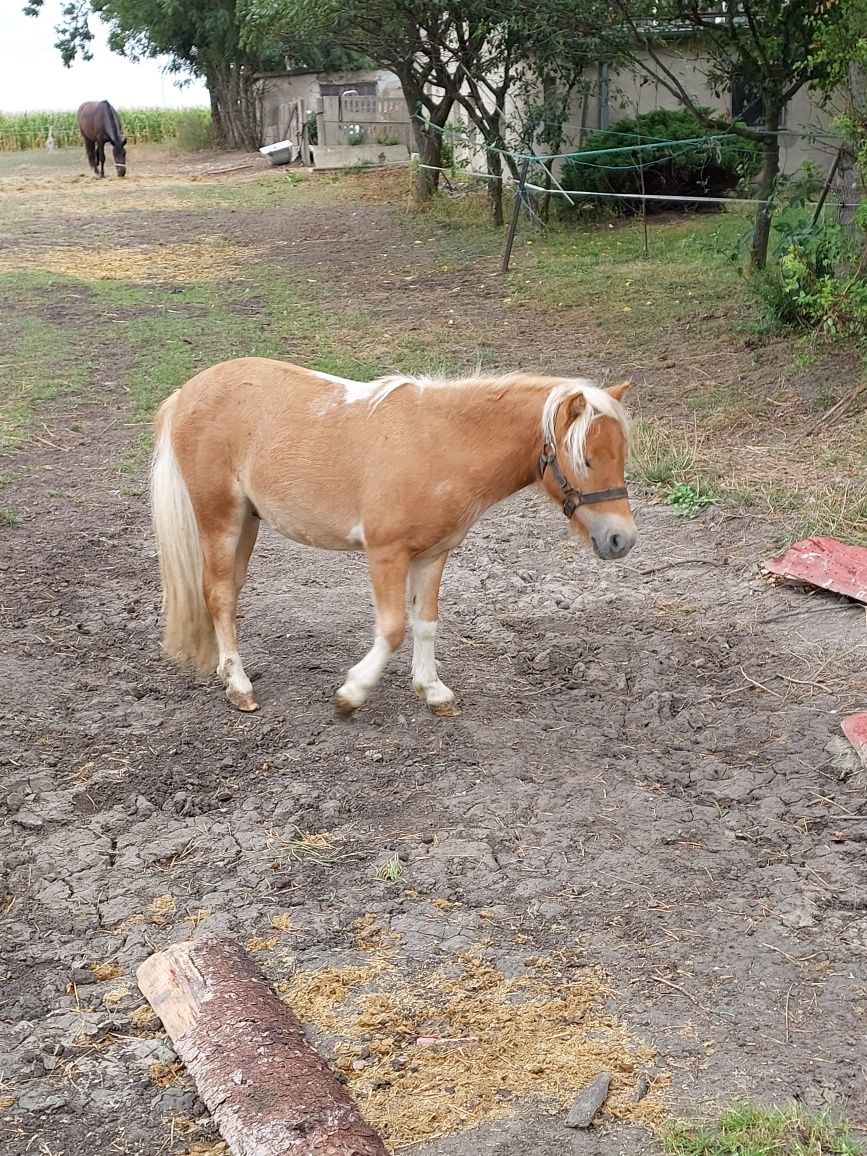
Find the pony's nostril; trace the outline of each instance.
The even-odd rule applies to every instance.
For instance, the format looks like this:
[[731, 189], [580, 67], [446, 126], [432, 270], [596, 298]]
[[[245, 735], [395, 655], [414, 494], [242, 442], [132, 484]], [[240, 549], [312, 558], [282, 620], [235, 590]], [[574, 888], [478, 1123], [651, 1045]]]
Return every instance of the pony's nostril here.
[[622, 536], [614, 532], [610, 537], [609, 542], [610, 548], [613, 552], [617, 552], [622, 548], [623, 542]]

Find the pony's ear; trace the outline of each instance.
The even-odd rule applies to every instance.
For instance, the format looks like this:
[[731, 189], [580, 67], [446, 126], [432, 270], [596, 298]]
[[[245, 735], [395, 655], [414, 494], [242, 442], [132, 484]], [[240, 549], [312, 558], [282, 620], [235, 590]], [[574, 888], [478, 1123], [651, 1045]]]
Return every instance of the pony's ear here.
[[627, 393], [632, 387], [632, 381], [627, 380], [608, 388], [607, 391], [615, 400], [622, 402]]
[[122, 146], [125, 147], [127, 143], [127, 138], [123, 138], [121, 142]]
[[569, 400], [567, 407], [567, 424], [570, 425], [580, 416], [585, 409], [587, 404], [587, 399], [583, 393], [578, 393]]

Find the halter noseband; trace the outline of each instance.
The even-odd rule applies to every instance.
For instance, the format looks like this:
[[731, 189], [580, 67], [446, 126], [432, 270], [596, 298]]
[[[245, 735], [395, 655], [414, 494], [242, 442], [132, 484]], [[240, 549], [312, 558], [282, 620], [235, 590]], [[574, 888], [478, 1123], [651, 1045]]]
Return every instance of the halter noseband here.
[[576, 489], [569, 483], [559, 467], [554, 446], [546, 443], [543, 448], [543, 452], [539, 459], [540, 478], [549, 467], [552, 474], [564, 494], [564, 500], [562, 504], [563, 513], [570, 519], [579, 506], [629, 498], [626, 486], [588, 493], [584, 493]]

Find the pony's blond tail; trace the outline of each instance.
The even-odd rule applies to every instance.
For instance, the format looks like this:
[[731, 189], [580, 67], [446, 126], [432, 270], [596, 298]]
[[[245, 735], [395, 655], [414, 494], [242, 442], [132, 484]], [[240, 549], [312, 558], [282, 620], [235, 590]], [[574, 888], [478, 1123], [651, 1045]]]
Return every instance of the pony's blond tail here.
[[203, 558], [197, 523], [189, 494], [173, 449], [171, 434], [172, 419], [178, 396], [177, 391], [163, 403], [157, 415], [157, 435], [150, 476], [151, 516], [158, 547], [163, 595], [162, 609], [164, 618], [163, 649], [168, 657], [180, 662], [192, 662], [201, 671], [214, 672], [217, 660], [217, 648], [214, 627], [203, 593]]

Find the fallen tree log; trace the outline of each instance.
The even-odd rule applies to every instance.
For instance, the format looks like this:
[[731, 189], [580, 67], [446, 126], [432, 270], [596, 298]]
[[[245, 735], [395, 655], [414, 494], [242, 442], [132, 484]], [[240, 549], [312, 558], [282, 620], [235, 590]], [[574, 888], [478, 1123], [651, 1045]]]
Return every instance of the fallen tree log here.
[[384, 1144], [362, 1117], [347, 1091], [304, 1037], [303, 1028], [242, 948], [230, 940], [204, 936], [201, 940], [176, 944], [148, 958], [137, 970], [138, 985], [162, 1022], [234, 1156], [389, 1156]]

